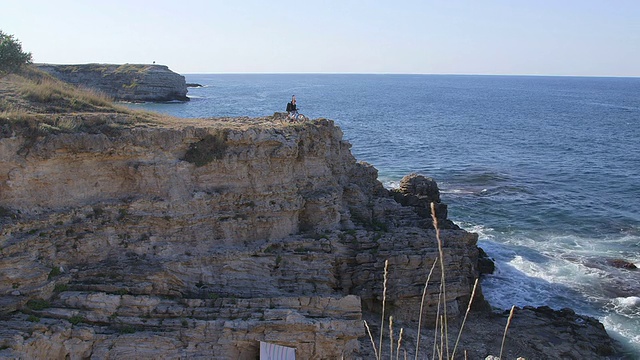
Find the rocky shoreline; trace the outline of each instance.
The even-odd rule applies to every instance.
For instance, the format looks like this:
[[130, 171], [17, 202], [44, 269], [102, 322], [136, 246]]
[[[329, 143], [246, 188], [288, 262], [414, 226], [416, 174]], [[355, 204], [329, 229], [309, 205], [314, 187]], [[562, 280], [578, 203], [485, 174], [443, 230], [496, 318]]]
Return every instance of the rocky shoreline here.
[[170, 70], [167, 66], [151, 64], [126, 64], [122, 65], [110, 64], [86, 64], [70, 65], [36, 64], [37, 68], [48, 73], [61, 80], [70, 84], [100, 91], [117, 101], [140, 102], [190, 101], [187, 95], [188, 88], [184, 77]]

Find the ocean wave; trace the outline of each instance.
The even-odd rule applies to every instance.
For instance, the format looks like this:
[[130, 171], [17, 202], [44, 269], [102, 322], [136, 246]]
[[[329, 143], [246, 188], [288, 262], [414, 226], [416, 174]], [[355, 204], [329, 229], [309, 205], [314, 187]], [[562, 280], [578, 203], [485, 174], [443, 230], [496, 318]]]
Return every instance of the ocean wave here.
[[398, 189], [399, 187], [400, 181], [394, 180], [382, 180], [383, 187], [389, 190], [394, 189]]
[[620, 297], [613, 299], [607, 304], [606, 308], [616, 312], [616, 313], [624, 315], [633, 318], [640, 319], [640, 296], [630, 296], [628, 297]]
[[493, 233], [494, 229], [480, 224], [473, 224], [462, 222], [458, 225], [468, 232], [477, 233], [479, 237], [479, 244], [482, 244], [493, 250], [491, 243], [485, 240], [490, 240], [494, 238], [494, 234]]
[[475, 194], [478, 192], [473, 190], [467, 189], [443, 189], [439, 191], [442, 194], [456, 194], [454, 195], [461, 194]]
[[590, 105], [600, 106], [610, 108], [619, 109], [629, 111], [636, 111], [640, 110], [640, 108], [639, 107], [629, 106], [620, 105], [607, 103], [593, 102], [585, 102], [585, 104]]
[[612, 313], [599, 319], [613, 338], [619, 341], [627, 347], [630, 352], [628, 358], [635, 358], [640, 352], [640, 334], [638, 334], [638, 330], [640, 327], [640, 320], [627, 318], [616, 313]]

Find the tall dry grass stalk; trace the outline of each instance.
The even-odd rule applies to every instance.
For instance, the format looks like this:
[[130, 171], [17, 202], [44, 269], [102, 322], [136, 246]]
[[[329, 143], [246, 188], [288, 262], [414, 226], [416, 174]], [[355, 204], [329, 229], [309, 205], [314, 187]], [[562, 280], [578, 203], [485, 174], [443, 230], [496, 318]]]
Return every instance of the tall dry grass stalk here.
[[393, 360], [394, 347], [393, 330], [393, 316], [390, 316], [389, 319], [389, 327], [390, 353], [390, 359]]
[[[441, 298], [442, 290], [442, 284], [440, 284], [440, 287], [438, 295], [438, 301], [436, 311], [436, 320], [434, 332], [433, 346], [432, 355], [432, 359], [436, 359], [435, 358], [437, 351], [437, 343], [439, 331], [438, 332], [438, 327], [440, 324], [440, 319], [441, 317], [440, 312], [441, 306], [441, 302], [442, 296]], [[440, 355], [440, 359], [442, 358]]]
[[500, 352], [499, 359], [502, 359], [502, 356], [505, 342], [508, 329], [512, 320], [514, 314], [515, 306], [516, 305], [513, 305], [510, 311], [510, 312], [504, 332], [501, 347]]
[[455, 357], [456, 350], [458, 346], [464, 327], [467, 318], [471, 308], [479, 280], [479, 278], [476, 278], [468, 305], [458, 335], [453, 350], [451, 354], [451, 359], [454, 359]]
[[[436, 265], [440, 261], [441, 279], [436, 310], [436, 320], [435, 324], [432, 355], [431, 359], [454, 359], [464, 328], [474, 300], [476, 291], [479, 283], [479, 278], [476, 278], [464, 317], [459, 330], [452, 352], [449, 352], [448, 323], [447, 318], [446, 289], [443, 244], [440, 235], [440, 231], [435, 210], [435, 204], [431, 202], [431, 214], [438, 244], [438, 256], [434, 261], [429, 272], [424, 286], [421, 300], [416, 343], [415, 360], [419, 358], [423, 311], [428, 285]], [[365, 319], [364, 324], [373, 348], [376, 359], [381, 360], [382, 356], [382, 348], [388, 275], [388, 260], [386, 260], [384, 268], [382, 310], [379, 342], [377, 348], [369, 327]], [[503, 336], [500, 352], [500, 358], [501, 360], [507, 332], [514, 314], [515, 306], [512, 306]], [[390, 351], [390, 359], [393, 360], [394, 349], [393, 326], [393, 317], [389, 316], [389, 323]], [[401, 328], [395, 352], [396, 360], [399, 359], [404, 328]], [[464, 359], [466, 360], [468, 356], [466, 349], [464, 352]], [[407, 360], [407, 353], [404, 349], [404, 359]]]
[[386, 302], [387, 281], [388, 273], [388, 260], [385, 260], [384, 272], [383, 283], [383, 291], [382, 314], [380, 330], [379, 347], [378, 352], [379, 356], [378, 359], [381, 359], [382, 353], [383, 329], [384, 329], [384, 321]]
[[[401, 347], [401, 345], [403, 337], [403, 328], [401, 328], [400, 331], [398, 340], [397, 345], [396, 356], [396, 360], [400, 359], [399, 358], [399, 355]], [[405, 353], [405, 358], [406, 356], [406, 351]]]
[[420, 307], [420, 311], [418, 325], [418, 333], [416, 343], [415, 360], [418, 360], [419, 352], [419, 347], [421, 338], [422, 322], [424, 303], [429, 282], [436, 264], [438, 262], [438, 258], [436, 258], [433, 263], [424, 286], [421, 301]]
[[445, 339], [443, 334], [444, 330], [444, 322], [443, 317], [444, 316], [440, 315], [440, 345], [438, 348], [438, 353], [439, 359], [443, 359], [443, 350], [445, 345], [444, 343], [444, 339]]
[[435, 203], [431, 202], [430, 206], [431, 210], [431, 215], [433, 220], [433, 224], [436, 232], [436, 238], [437, 240], [440, 260], [441, 274], [441, 282], [442, 288], [441, 295], [443, 299], [444, 330], [444, 334], [440, 334], [444, 336], [444, 342], [447, 358], [449, 353], [448, 328], [446, 296], [445, 270], [444, 263], [444, 256], [443, 252], [442, 241], [440, 237], [440, 231], [436, 214], [435, 207]]
[[371, 342], [374, 352], [376, 360], [377, 359], [379, 359], [379, 358], [376, 346], [371, 333], [370, 329], [366, 320], [364, 320], [364, 324]]

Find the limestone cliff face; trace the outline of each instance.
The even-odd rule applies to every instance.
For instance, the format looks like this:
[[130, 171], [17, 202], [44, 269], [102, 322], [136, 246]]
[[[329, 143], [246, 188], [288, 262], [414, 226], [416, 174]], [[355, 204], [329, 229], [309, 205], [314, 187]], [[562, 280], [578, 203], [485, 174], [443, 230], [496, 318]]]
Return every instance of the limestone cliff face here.
[[189, 101], [187, 95], [187, 88], [184, 76], [177, 74], [164, 65], [147, 65], [127, 64], [123, 65], [103, 64], [59, 65], [47, 64], [36, 64], [38, 68], [49, 73], [59, 79], [77, 86], [98, 90], [112, 97], [116, 100], [125, 101], [147, 102], [182, 101]]
[[[300, 359], [359, 358], [363, 314], [380, 311], [384, 262], [389, 259], [387, 313], [400, 321], [417, 321], [423, 284], [438, 252], [434, 229], [412, 206], [402, 206], [377, 182], [377, 171], [369, 165], [357, 162], [350, 152], [350, 145], [332, 121], [322, 119], [299, 125], [278, 124], [269, 119], [218, 120], [177, 126], [141, 127], [110, 133], [66, 133], [31, 139], [19, 136], [0, 138], [0, 312], [0, 357], [49, 358], [181, 358], [256, 359], [259, 340], [295, 347]], [[476, 274], [477, 236], [452, 226], [442, 230], [446, 271], [448, 315], [455, 318], [467, 303]], [[427, 322], [435, 318], [440, 275], [436, 266], [425, 307]]]

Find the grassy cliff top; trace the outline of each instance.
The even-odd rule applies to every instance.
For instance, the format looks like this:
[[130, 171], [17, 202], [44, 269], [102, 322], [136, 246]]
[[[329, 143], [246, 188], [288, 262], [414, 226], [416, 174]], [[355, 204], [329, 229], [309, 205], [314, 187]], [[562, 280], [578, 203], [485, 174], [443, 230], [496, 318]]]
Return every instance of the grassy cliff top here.
[[95, 72], [103, 74], [111, 73], [118, 74], [134, 73], [143, 74], [155, 68], [168, 69], [168, 67], [164, 65], [138, 64], [109, 64], [90, 63], [86, 64], [61, 65], [51, 64], [35, 64], [36, 67], [52, 67], [61, 72], [66, 72], [70, 73], [75, 72]]
[[133, 110], [116, 103], [107, 96], [95, 90], [79, 88], [61, 81], [33, 66], [26, 66], [19, 72], [0, 77], [0, 138], [24, 134], [31, 136], [65, 132], [113, 133], [117, 131], [137, 127], [154, 127], [181, 128], [187, 126], [208, 127], [245, 128], [255, 126], [265, 126], [275, 127], [287, 125], [268, 117], [256, 119], [242, 118], [196, 119], [183, 119], [155, 113]]

